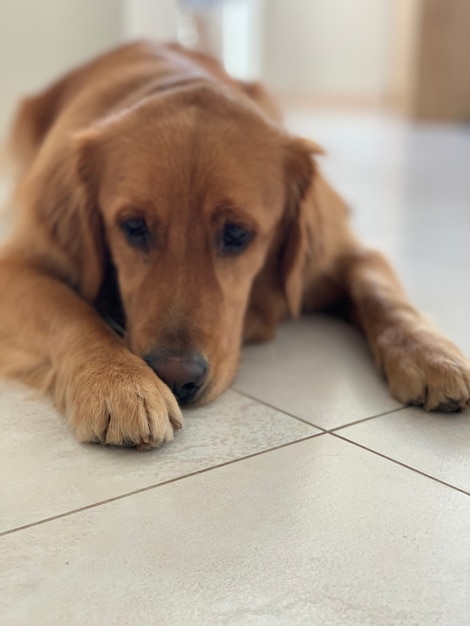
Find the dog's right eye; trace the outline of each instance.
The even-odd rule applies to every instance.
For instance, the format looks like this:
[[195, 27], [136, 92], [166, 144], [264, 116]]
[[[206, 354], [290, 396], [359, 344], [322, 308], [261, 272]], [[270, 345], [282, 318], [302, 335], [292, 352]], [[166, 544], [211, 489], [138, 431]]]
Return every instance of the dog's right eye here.
[[120, 224], [120, 229], [124, 234], [129, 244], [140, 247], [148, 247], [150, 240], [150, 233], [146, 221], [142, 218], [133, 218], [125, 221]]
[[219, 236], [220, 240], [219, 245], [221, 256], [235, 256], [241, 254], [248, 246], [251, 242], [254, 236], [254, 233], [246, 228], [237, 224], [228, 222], [225, 225], [222, 232]]

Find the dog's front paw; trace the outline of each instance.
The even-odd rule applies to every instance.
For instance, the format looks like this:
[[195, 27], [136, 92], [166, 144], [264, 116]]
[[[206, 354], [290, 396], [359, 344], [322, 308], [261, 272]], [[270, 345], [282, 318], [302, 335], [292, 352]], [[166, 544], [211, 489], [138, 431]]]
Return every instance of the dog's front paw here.
[[387, 379], [392, 395], [405, 404], [420, 406], [429, 411], [454, 412], [470, 407], [470, 361], [464, 357], [455, 345], [433, 330], [421, 328], [415, 332], [404, 332], [397, 329], [389, 329], [380, 336], [378, 342], [378, 359]]
[[183, 418], [175, 397], [168, 388], [141, 359], [123, 350], [123, 353], [108, 355], [108, 358], [100, 357], [71, 372], [56, 384], [56, 396], [59, 407], [63, 409], [77, 437], [80, 442], [99, 442], [105, 444], [121, 446], [136, 446], [143, 450], [156, 447], [162, 443], [173, 439], [173, 431], [183, 427]]

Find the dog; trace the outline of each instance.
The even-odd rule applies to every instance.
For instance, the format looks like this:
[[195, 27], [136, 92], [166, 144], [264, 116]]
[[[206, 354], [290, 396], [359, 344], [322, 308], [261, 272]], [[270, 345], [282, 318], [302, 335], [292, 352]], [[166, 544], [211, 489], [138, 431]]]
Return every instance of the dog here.
[[470, 362], [413, 308], [384, 256], [363, 246], [349, 229], [347, 206], [322, 176], [315, 159], [323, 150], [312, 141], [291, 135], [283, 128], [275, 103], [259, 84], [233, 80], [213, 58], [172, 45], [138, 42], [113, 50], [66, 75], [47, 90], [22, 102], [13, 125], [10, 148], [18, 164], [18, 184], [15, 199], [19, 209], [15, 230], [0, 252], [0, 372], [50, 392], [80, 441], [150, 449], [172, 438], [183, 422], [180, 406], [210, 402], [232, 383], [243, 342], [270, 340], [283, 318], [325, 309], [344, 315], [363, 330], [377, 365], [386, 378], [392, 395], [404, 404], [423, 406], [425, 410], [458, 411], [470, 405]]

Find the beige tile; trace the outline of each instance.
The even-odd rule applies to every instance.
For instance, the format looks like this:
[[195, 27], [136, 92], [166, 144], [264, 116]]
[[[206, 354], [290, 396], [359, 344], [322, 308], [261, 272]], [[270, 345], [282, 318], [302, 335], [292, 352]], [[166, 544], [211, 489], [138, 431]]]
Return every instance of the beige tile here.
[[445, 415], [447, 414], [426, 413], [412, 408], [381, 417], [339, 430], [338, 435], [358, 443], [465, 491], [470, 492], [470, 410], [462, 414]]
[[1, 480], [0, 503], [0, 532], [143, 488], [315, 434], [316, 429], [230, 391], [210, 406], [187, 412], [187, 425], [183, 432], [178, 433], [174, 442], [148, 453], [78, 444], [60, 416], [53, 410], [48, 400], [31, 399], [31, 392], [20, 386], [0, 381], [0, 472]]
[[314, 316], [285, 324], [279, 328], [276, 340], [271, 343], [247, 347], [243, 352], [240, 370], [234, 386], [238, 389], [289, 413], [293, 414], [321, 428], [329, 429], [400, 407], [399, 403], [390, 397], [385, 383], [375, 368], [365, 340], [354, 328], [340, 321], [319, 316]]
[[228, 624], [233, 625], [386, 625], [467, 626], [470, 613], [470, 497], [331, 436], [325, 435], [297, 444], [3, 537], [0, 576], [0, 597], [4, 606], [0, 621], [11, 626], [29, 624], [43, 626], [123, 624], [144, 626], [153, 624], [186, 625]]

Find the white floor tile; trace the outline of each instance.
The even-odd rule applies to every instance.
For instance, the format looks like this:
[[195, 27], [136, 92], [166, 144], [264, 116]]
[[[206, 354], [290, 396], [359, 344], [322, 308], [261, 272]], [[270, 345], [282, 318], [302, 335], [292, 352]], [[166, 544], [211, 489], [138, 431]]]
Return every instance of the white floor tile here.
[[470, 615], [470, 497], [327, 434], [325, 435], [291, 446], [3, 537], [0, 594], [4, 606], [0, 621], [11, 626], [30, 624], [37, 626], [132, 624], [204, 625], [211, 624], [249, 625], [292, 625], [319, 624], [356, 626], [437, 625], [467, 626]]
[[340, 321], [319, 316], [312, 316], [281, 325], [276, 340], [270, 343], [245, 348], [239, 373], [234, 385], [238, 389], [289, 413], [293, 414], [321, 428], [330, 429], [402, 406], [390, 396], [385, 382], [375, 368], [364, 338], [352, 327]]
[[470, 248], [468, 241], [470, 230], [470, 134], [457, 125], [415, 125], [398, 117], [330, 111], [316, 112], [296, 110], [290, 112], [287, 119], [291, 130], [314, 139], [324, 146], [328, 154], [320, 160], [323, 170], [352, 207], [353, 222], [358, 233], [367, 239], [384, 240], [402, 250], [418, 252], [425, 258], [464, 264], [470, 272]]
[[339, 430], [339, 435], [369, 448], [470, 493], [470, 410], [462, 414], [445, 415], [441, 414], [427, 414], [419, 410], [411, 408]]
[[186, 429], [176, 435], [175, 441], [151, 452], [141, 453], [128, 449], [105, 448], [100, 446], [78, 444], [60, 416], [52, 408], [48, 400], [28, 399], [30, 392], [19, 386], [1, 381], [0, 386], [0, 532], [37, 521], [175, 478], [315, 434], [317, 429], [230, 391], [208, 407], [186, 412]]

